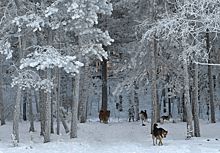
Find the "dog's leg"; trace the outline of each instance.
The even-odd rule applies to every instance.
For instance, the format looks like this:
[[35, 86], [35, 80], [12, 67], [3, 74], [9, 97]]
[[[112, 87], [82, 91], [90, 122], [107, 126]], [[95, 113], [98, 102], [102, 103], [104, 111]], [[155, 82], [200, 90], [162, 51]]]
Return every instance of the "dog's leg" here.
[[155, 139], [154, 135], [152, 135], [153, 143], [153, 145], [155, 145], [154, 140]]
[[157, 136], [156, 138], [156, 145], [157, 143]]
[[159, 138], [159, 142], [160, 140], [159, 144], [162, 145], [163, 145], [162, 141], [162, 137], [160, 135]]

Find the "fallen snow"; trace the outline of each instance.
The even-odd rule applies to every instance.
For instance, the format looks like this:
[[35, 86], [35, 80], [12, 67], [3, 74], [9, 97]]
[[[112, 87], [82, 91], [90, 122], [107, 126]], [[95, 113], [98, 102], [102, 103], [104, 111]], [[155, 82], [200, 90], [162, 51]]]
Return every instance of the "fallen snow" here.
[[64, 129], [61, 124], [61, 135], [51, 134], [51, 142], [47, 143], [43, 143], [43, 137], [39, 136], [40, 128], [40, 123], [35, 121], [35, 128], [37, 131], [33, 133], [29, 133], [29, 122], [20, 122], [20, 142], [17, 147], [13, 147], [11, 142], [12, 124], [11, 122], [7, 122], [5, 126], [0, 126], [0, 153], [71, 153], [140, 153], [212, 153], [220, 153], [220, 131], [219, 133], [220, 122], [212, 124], [202, 120], [200, 121], [201, 137], [198, 138], [194, 137], [189, 140], [185, 140], [186, 136], [186, 123], [181, 122], [173, 123], [170, 121], [158, 125], [169, 131], [167, 137], [163, 139], [163, 146], [153, 146], [150, 131], [150, 122], [146, 123], [146, 126], [141, 126], [141, 121], [137, 122], [128, 122], [124, 120], [119, 120], [121, 121], [111, 119], [108, 124], [99, 123], [99, 119], [91, 119], [84, 123], [78, 123], [78, 138], [70, 139], [68, 134], [65, 133]]

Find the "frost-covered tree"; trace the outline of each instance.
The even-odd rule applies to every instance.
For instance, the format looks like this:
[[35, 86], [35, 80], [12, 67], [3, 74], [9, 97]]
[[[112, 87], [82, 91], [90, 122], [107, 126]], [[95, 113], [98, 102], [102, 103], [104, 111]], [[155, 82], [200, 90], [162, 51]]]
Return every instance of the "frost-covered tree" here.
[[[41, 46], [33, 46], [29, 48], [32, 52], [23, 60], [20, 60], [22, 64], [20, 68], [31, 67], [35, 67], [38, 71], [47, 68], [52, 68], [56, 66], [60, 68], [62, 67], [67, 72], [74, 73], [77, 77], [79, 74], [79, 67], [83, 65], [79, 61], [78, 63], [74, 60], [80, 60], [79, 56], [84, 56], [95, 55], [102, 60], [102, 56], [103, 57], [107, 58], [107, 54], [101, 45], [109, 45], [112, 40], [109, 36], [107, 31], [104, 32], [93, 25], [98, 24], [98, 13], [110, 14], [112, 9], [110, 1], [105, 0], [101, 1], [80, 1], [82, 0], [74, 1], [67, 0], [65, 1], [57, 1], [51, 2], [46, 5], [42, 5], [36, 4], [38, 8], [38, 12], [36, 13], [30, 9], [23, 15], [17, 16], [13, 21], [18, 27], [19, 32], [23, 30], [23, 26], [28, 28], [33, 31], [31, 32], [42, 31], [44, 28], [49, 27], [53, 30], [58, 29], [61, 25], [64, 26], [64, 30], [70, 32], [70, 31], [74, 34], [73, 37], [77, 38], [75, 44], [71, 44], [73, 47], [70, 49], [73, 50], [62, 54], [53, 47], [48, 45], [43, 47]], [[76, 113], [78, 108], [77, 105], [78, 103], [77, 99], [73, 102], [76, 104], [72, 113], [74, 118], [71, 120], [77, 123]], [[74, 94], [75, 98], [79, 96], [79, 89], [77, 85], [74, 90], [78, 91]], [[76, 131], [71, 132], [70, 138], [76, 137]], [[78, 79], [75, 79], [75, 84], [79, 84]], [[76, 124], [72, 124], [70, 125], [76, 127]], [[77, 54], [77, 57], [73, 56]], [[75, 127], [70, 129], [76, 129]]]
[[[187, 138], [190, 138], [192, 135], [192, 118], [190, 102], [189, 95], [189, 84], [188, 65], [190, 61], [197, 62], [193, 56], [196, 56], [200, 61], [206, 59], [207, 59], [207, 54], [206, 50], [202, 46], [205, 41], [199, 37], [200, 35], [205, 33], [207, 28], [208, 29], [216, 34], [219, 31], [218, 22], [216, 19], [218, 16], [217, 11], [217, 7], [214, 7], [219, 3], [216, 1], [205, 1], [207, 0], [199, 1], [193, 1], [187, 0], [189, 1], [177, 1], [176, 12], [171, 14], [166, 13], [161, 15], [161, 19], [156, 22], [145, 32], [143, 36], [143, 40], [154, 38], [156, 35], [156, 38], [168, 40], [170, 39], [177, 43], [179, 47], [180, 54], [179, 59], [182, 61], [184, 73], [184, 95], [185, 99], [184, 100], [186, 108], [187, 114]], [[195, 44], [191, 43], [195, 41]], [[206, 12], [208, 8], [208, 13]]]

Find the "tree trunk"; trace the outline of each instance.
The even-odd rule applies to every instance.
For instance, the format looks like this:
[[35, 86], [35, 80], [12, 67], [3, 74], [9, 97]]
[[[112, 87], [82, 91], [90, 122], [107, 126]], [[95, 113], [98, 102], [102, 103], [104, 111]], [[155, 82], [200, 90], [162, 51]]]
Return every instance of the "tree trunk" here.
[[59, 68], [55, 68], [55, 78], [56, 76], [55, 80], [54, 85], [55, 83], [55, 87], [54, 89], [56, 101], [57, 107], [57, 135], [61, 134], [60, 133], [60, 81]]
[[84, 70], [85, 68], [84, 75], [83, 89], [82, 98], [82, 104], [81, 119], [81, 123], [86, 123], [87, 115], [87, 95], [88, 81], [88, 77], [89, 65], [87, 63], [88, 60], [86, 58], [85, 63]]
[[[151, 40], [150, 47], [151, 64], [151, 98], [152, 102], [151, 117], [151, 134], [153, 130], [153, 126], [155, 122], [156, 124], [157, 118], [157, 100], [156, 83], [156, 55], [155, 44], [153, 43], [157, 43], [153, 40]], [[155, 16], [154, 7], [154, 0], [150, 0], [150, 7], [149, 14], [150, 18], [149, 22], [152, 23], [154, 22], [154, 14]]]
[[[107, 109], [107, 105], [108, 101], [106, 100], [108, 100], [107, 89], [107, 60], [103, 58], [102, 65], [102, 107], [101, 107], [106, 113]], [[107, 51], [106, 47], [105, 50]]]
[[194, 64], [195, 73], [194, 78], [194, 101], [193, 99], [194, 107], [193, 111], [194, 113], [194, 134], [196, 137], [200, 137], [200, 133], [199, 120], [199, 112], [198, 97], [198, 64]]
[[[171, 113], [171, 99], [172, 98], [168, 97], [168, 111], [170, 115]], [[171, 90], [172, 89], [168, 88], [168, 92], [171, 92]]]
[[25, 89], [23, 97], [24, 97], [23, 100], [23, 120], [26, 121], [27, 119], [27, 113], [26, 115], [27, 109], [27, 89]]
[[[52, 116], [51, 111], [51, 94], [52, 90], [50, 88], [50, 91], [47, 91], [47, 99], [45, 105], [45, 124], [44, 143], [50, 142], [50, 138], [51, 126], [51, 114]], [[50, 28], [48, 31], [48, 44], [52, 46], [53, 36], [53, 32]], [[52, 71], [50, 68], [47, 68], [47, 79], [49, 80], [51, 79], [51, 75]]]
[[64, 118], [63, 117], [63, 108], [60, 108], [59, 114], [60, 113], [59, 115], [62, 123], [64, 127], [66, 133], [69, 133], [69, 129], [66, 123]]
[[0, 104], [1, 118], [1, 125], [4, 125], [5, 124], [4, 109], [4, 103], [3, 96], [3, 92], [2, 85], [3, 87], [2, 79], [3, 75], [2, 74], [2, 56], [0, 53]]
[[74, 89], [73, 93], [74, 99], [73, 97], [72, 112], [71, 127], [70, 138], [77, 138], [77, 113], [78, 109], [79, 95], [79, 87], [80, 75], [79, 73], [75, 75]]
[[[4, 125], [5, 123], [4, 109], [4, 105], [3, 92], [3, 88], [2, 90], [3, 85], [2, 80], [3, 80], [2, 67], [2, 55], [0, 52], [0, 104], [1, 118], [1, 125]], [[2, 17], [4, 13], [4, 9], [3, 9], [5, 2], [4, 4], [4, 0], [1, 0], [1, 14], [2, 14], [0, 18], [2, 18]]]
[[51, 90], [51, 129], [50, 133], [54, 133], [53, 119], [53, 94]]
[[[47, 91], [47, 99], [45, 105], [45, 124], [44, 139], [44, 143], [50, 142], [50, 131], [51, 125], [50, 127], [51, 121], [51, 92]], [[47, 78], [50, 79], [51, 79], [51, 69], [48, 68], [47, 71]]]
[[139, 87], [138, 86], [137, 81], [134, 81], [134, 86], [135, 90], [134, 91], [134, 101], [136, 108], [136, 121], [140, 120], [139, 113], [139, 104], [138, 91]]
[[[45, 127], [45, 118], [44, 118], [46, 114], [45, 113], [45, 104], [46, 98], [45, 98], [46, 96], [43, 89], [42, 88], [39, 92], [40, 96], [40, 102], [39, 100], [40, 110], [40, 115], [41, 129], [40, 135], [44, 136], [42, 135], [44, 135]], [[42, 80], [43, 78], [44, 80], [44, 71], [40, 70], [39, 73], [39, 74]]]
[[33, 112], [32, 101], [32, 97], [31, 88], [28, 89], [29, 93], [29, 108], [30, 122], [30, 126], [29, 133], [30, 131], [34, 132], [34, 119]]
[[35, 100], [36, 108], [37, 113], [39, 113], [39, 108], [37, 95], [37, 91], [34, 90], [34, 96]]
[[[161, 106], [159, 100], [159, 94], [158, 90], [157, 91], [156, 89], [157, 99], [157, 122], [160, 122], [160, 112]], [[158, 87], [157, 85], [157, 90], [158, 88]]]
[[[80, 76], [80, 67], [79, 70], [79, 74], [78, 72], [75, 76], [74, 88], [73, 91], [73, 96], [72, 111], [71, 126], [70, 138], [77, 138], [77, 118], [78, 110], [79, 96], [79, 92]], [[82, 60], [81, 59], [81, 54], [79, 51], [78, 56], [78, 61]], [[78, 42], [80, 45], [80, 38], [78, 38]], [[79, 50], [80, 52], [80, 49]]]
[[192, 117], [191, 106], [190, 102], [189, 89], [189, 77], [188, 72], [187, 61], [185, 61], [186, 57], [185, 53], [183, 52], [182, 51], [183, 61], [184, 77], [184, 104], [186, 109], [186, 113], [187, 117], [186, 115], [187, 127], [187, 139], [190, 139], [193, 135]]
[[163, 113], [166, 113], [167, 112], [166, 107], [166, 95], [165, 91], [166, 93], [166, 89], [165, 87], [162, 91], [163, 101], [162, 100], [163, 106]]
[[[214, 102], [213, 93], [212, 78], [211, 65], [208, 65], [208, 69], [209, 85], [209, 90], [210, 98], [211, 114], [211, 123], [215, 123], [216, 122], [215, 119], [215, 109]], [[210, 42], [209, 35], [209, 31], [207, 28], [206, 37], [206, 43], [207, 51], [209, 55], [208, 63], [212, 62], [211, 61], [211, 57]]]
[[19, 141], [19, 121], [20, 109], [21, 93], [21, 87], [18, 85], [16, 96], [16, 100], [15, 105], [13, 117], [13, 133], [15, 137], [15, 141], [16, 139], [18, 143]]

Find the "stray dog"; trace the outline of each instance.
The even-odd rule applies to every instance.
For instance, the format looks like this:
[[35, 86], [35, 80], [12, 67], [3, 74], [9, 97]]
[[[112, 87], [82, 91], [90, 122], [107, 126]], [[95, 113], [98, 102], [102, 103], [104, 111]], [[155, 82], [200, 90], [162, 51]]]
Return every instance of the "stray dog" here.
[[164, 120], [169, 120], [171, 116], [171, 114], [167, 115], [169, 116], [162, 116], [161, 118]]
[[142, 126], [145, 126], [144, 121], [146, 121], [148, 117], [147, 118], [147, 113], [145, 109], [145, 111], [141, 110], [140, 115], [141, 113]]
[[152, 137], [153, 141], [153, 145], [155, 145], [154, 140], [156, 137], [156, 145], [157, 143], [157, 139], [159, 139], [159, 144], [157, 145], [163, 145], [162, 140], [163, 137], [166, 138], [166, 136], [168, 133], [168, 131], [167, 131], [162, 128], [157, 128], [158, 124], [157, 126], [157, 123], [155, 123], [153, 129]]
[[108, 110], [105, 112], [102, 108], [99, 112], [99, 116], [100, 122], [100, 124], [102, 120], [104, 122], [102, 123], [108, 124], [108, 121], [110, 117], [110, 110]]

